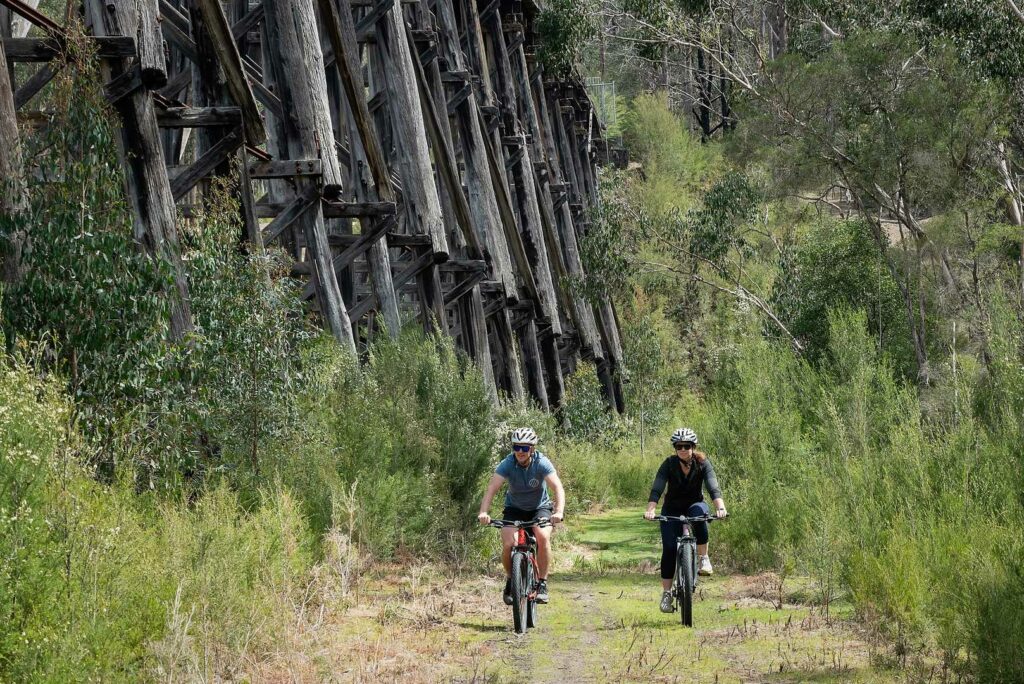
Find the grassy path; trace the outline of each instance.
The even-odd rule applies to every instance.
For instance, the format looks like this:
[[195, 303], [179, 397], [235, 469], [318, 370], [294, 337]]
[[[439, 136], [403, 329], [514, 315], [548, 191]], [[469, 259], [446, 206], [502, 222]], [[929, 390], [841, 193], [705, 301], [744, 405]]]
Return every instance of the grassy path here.
[[253, 681], [456, 682], [472, 683], [679, 682], [751, 683], [756, 682], [850, 682], [879, 683], [913, 681], [906, 672], [873, 668], [868, 643], [849, 618], [849, 605], [835, 605], [828, 623], [811, 603], [808, 582], [797, 579], [786, 582], [782, 608], [777, 607], [779, 591], [772, 575], [751, 576], [720, 574], [699, 584], [693, 629], [682, 628], [677, 614], [668, 615], [658, 612], [660, 593], [656, 567], [661, 549], [656, 525], [642, 521], [638, 510], [618, 510], [571, 521], [568, 531], [560, 531], [555, 540], [557, 567], [550, 583], [551, 603], [540, 608], [539, 627], [522, 636], [511, 633], [511, 611], [499, 600], [503, 581], [497, 566], [491, 576], [442, 577], [430, 566], [377, 567], [337, 604], [306, 625], [254, 674]]
[[[655, 564], [661, 551], [657, 525], [642, 522], [639, 510], [616, 510], [580, 521], [557, 545], [562, 571], [552, 576], [550, 604], [541, 608], [540, 626], [521, 638], [492, 632], [490, 640], [502, 664], [487, 671], [492, 681], [569, 682], [901, 682], [899, 674], [870, 668], [868, 646], [849, 620], [849, 606], [838, 606], [828, 624], [812, 606], [799, 602], [807, 584], [794, 580], [783, 592], [783, 607], [777, 605], [777, 585], [770, 576], [719, 576], [702, 581], [694, 613], [695, 629], [682, 628], [678, 613], [667, 615], [657, 611], [660, 592]], [[500, 617], [507, 623], [511, 620], [507, 608]]]

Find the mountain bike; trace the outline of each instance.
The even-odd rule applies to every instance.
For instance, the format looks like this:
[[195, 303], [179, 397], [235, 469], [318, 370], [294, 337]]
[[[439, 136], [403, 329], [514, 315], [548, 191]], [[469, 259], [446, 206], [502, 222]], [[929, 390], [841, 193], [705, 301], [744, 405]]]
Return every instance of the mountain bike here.
[[710, 522], [723, 519], [712, 515], [691, 517], [683, 516], [655, 516], [652, 520], [658, 522], [682, 521], [682, 533], [677, 539], [677, 550], [676, 567], [673, 580], [672, 592], [678, 603], [682, 625], [688, 627], [693, 627], [692, 614], [693, 597], [698, 579], [697, 566], [696, 539], [692, 532], [691, 523], [696, 522]]
[[530, 527], [547, 527], [553, 525], [548, 517], [530, 521], [492, 520], [488, 525], [495, 528], [516, 527], [516, 538], [511, 553], [511, 570], [513, 626], [515, 632], [522, 634], [528, 628], [537, 627], [536, 578], [539, 574], [536, 558], [536, 539]]

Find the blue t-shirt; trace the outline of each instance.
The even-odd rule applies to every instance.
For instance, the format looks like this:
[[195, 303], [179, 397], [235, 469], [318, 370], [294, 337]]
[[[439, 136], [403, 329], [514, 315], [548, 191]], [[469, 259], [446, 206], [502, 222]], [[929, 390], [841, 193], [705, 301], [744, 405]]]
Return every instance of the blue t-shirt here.
[[540, 452], [535, 452], [529, 466], [525, 468], [517, 464], [514, 454], [510, 453], [496, 466], [495, 473], [507, 479], [508, 486], [505, 497], [505, 506], [530, 511], [553, 506], [545, 481], [546, 477], [557, 472], [550, 460]]

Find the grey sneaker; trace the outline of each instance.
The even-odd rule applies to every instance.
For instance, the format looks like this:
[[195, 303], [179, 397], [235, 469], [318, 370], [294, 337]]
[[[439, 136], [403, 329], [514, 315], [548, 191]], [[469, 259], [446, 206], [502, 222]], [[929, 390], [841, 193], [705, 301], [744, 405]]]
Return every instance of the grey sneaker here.
[[708, 555], [703, 555], [699, 557], [699, 562], [698, 575], [703, 576], [711, 576], [713, 573], [713, 569]]
[[663, 593], [660, 605], [661, 612], [666, 613], [670, 613], [674, 611], [673, 598], [672, 592], [666, 589]]
[[512, 581], [510, 577], [505, 580], [506, 581], [503, 593], [503, 600], [506, 605], [512, 605], [513, 601], [512, 588]]
[[536, 586], [536, 595], [535, 599], [538, 604], [547, 604], [549, 598], [546, 580], [539, 580]]

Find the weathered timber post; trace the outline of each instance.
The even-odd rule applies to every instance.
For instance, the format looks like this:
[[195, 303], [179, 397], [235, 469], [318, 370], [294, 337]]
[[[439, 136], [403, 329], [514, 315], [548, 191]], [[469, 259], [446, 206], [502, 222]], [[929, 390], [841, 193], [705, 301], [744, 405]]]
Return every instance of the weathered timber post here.
[[460, 99], [453, 109], [465, 168], [465, 183], [477, 233], [481, 236], [491, 257], [495, 278], [501, 283], [506, 298], [513, 300], [518, 298], [516, 283], [512, 270], [511, 259], [500, 215], [487, 157], [483, 131], [479, 121], [477, 100], [460, 47], [459, 32], [450, 0], [437, 0], [435, 8], [439, 24], [438, 37], [440, 51], [448, 65], [449, 73], [466, 78], [456, 97]]
[[[330, 0], [319, 0], [320, 15], [334, 53], [338, 74], [344, 93], [343, 113], [348, 129], [350, 163], [357, 201], [367, 202], [374, 193], [380, 201], [395, 202], [396, 198], [386, 164], [372, 125], [365, 97], [360, 66], [359, 49], [349, 0], [338, 0], [338, 7]], [[400, 332], [401, 322], [392, 276], [387, 239], [384, 234], [371, 245], [366, 257], [375, 294], [380, 305], [389, 334], [396, 339]], [[383, 229], [380, 223], [392, 224], [392, 217], [374, 217], [367, 222]], [[374, 184], [372, 194], [366, 176], [359, 171], [365, 164], [369, 169]]]
[[404, 204], [410, 225], [418, 233], [430, 235], [433, 252], [440, 261], [446, 260], [449, 252], [437, 188], [434, 180], [418, 88], [402, 13], [400, 0], [381, 0], [391, 5], [376, 24], [376, 40], [372, 45], [371, 53], [380, 60], [387, 90], [387, 102], [391, 115], [392, 130], [397, 148], [401, 151], [399, 158]]
[[[270, 2], [265, 6], [266, 50], [277, 88], [286, 115], [283, 122], [286, 136], [286, 148], [291, 159], [321, 158], [324, 184], [332, 189], [341, 187], [342, 175], [335, 148], [333, 132], [328, 112], [326, 76], [312, 0], [292, 0], [288, 2]], [[339, 287], [325, 229], [322, 203], [316, 202], [314, 207], [299, 218], [311, 256], [314, 284], [321, 310], [333, 335], [341, 344], [354, 353], [356, 349], [351, 323]], [[299, 185], [299, 191], [312, 180], [304, 180]]]
[[[196, 106], [207, 107], [235, 104], [241, 111], [241, 125], [244, 133], [243, 142], [234, 156], [239, 167], [240, 178], [237, 192], [245, 238], [254, 254], [263, 254], [263, 243], [252, 195], [245, 142], [255, 145], [266, 140], [266, 132], [256, 101], [242, 67], [241, 58], [236, 46], [225, 14], [218, 0], [189, 0], [190, 26], [196, 54], [193, 66], [193, 99]], [[198, 157], [211, 148], [232, 129], [228, 126], [202, 128], [198, 133], [196, 151]], [[227, 158], [217, 166], [215, 173], [226, 176], [231, 168]]]
[[[491, 357], [490, 346], [486, 326], [486, 316], [484, 311], [482, 294], [478, 284], [472, 289], [468, 298], [468, 307], [471, 311], [466, 319], [470, 327], [469, 334], [475, 359], [483, 374], [485, 385], [493, 402], [497, 404], [498, 398]], [[467, 331], [463, 330], [464, 336]]]
[[505, 373], [505, 377], [509, 392], [513, 399], [520, 401], [525, 398], [525, 391], [522, 378], [521, 366], [509, 315], [509, 310], [503, 306], [492, 318], [495, 329], [495, 336], [502, 353], [500, 358]]
[[[23, 162], [12, 89], [5, 52], [0, 46], [0, 213], [16, 222], [28, 209]], [[20, 282], [24, 274], [23, 254], [28, 245], [28, 234], [22, 230], [13, 230], [8, 234], [0, 237], [6, 244], [2, 272], [2, 284], [8, 288]]]
[[561, 359], [556, 338], [550, 332], [542, 335], [540, 339], [544, 365], [548, 372], [547, 377], [547, 386], [550, 406], [557, 410], [562, 406], [565, 390], [563, 372]]
[[549, 411], [550, 407], [548, 394], [537, 336], [537, 325], [532, 316], [518, 332], [520, 347], [523, 352], [527, 383], [530, 394], [542, 410]]
[[[583, 275], [582, 263], [580, 258], [574, 222], [568, 202], [563, 200], [560, 205], [561, 214], [556, 217], [569, 277], [579, 278]], [[564, 138], [564, 132], [560, 125], [561, 117], [545, 111], [547, 106], [542, 84], [537, 99], [540, 104], [542, 120], [546, 121], [548, 125], [542, 127], [550, 170], [559, 184], [564, 184], [562, 170], [559, 165], [555, 137]], [[604, 357], [591, 305], [579, 296], [574, 296], [578, 317], [578, 330], [584, 350], [593, 354], [596, 360]]]
[[[138, 89], [116, 102], [116, 108], [122, 119], [119, 153], [124, 167], [127, 195], [133, 210], [134, 238], [150, 253], [158, 256], [170, 265], [174, 283], [170, 298], [170, 336], [172, 340], [180, 340], [193, 330], [188, 283], [179, 248], [174, 198], [167, 173], [152, 97], [146, 89]], [[122, 35], [137, 36], [139, 18], [134, 0], [86, 0], [86, 14], [95, 36]], [[123, 60], [117, 66], [120, 73], [132, 68], [128, 60]]]
[[554, 335], [560, 335], [562, 331], [557, 298], [551, 272], [545, 240], [538, 196], [534, 181], [534, 169], [531, 151], [520, 123], [516, 90], [514, 86], [515, 77], [508, 55], [508, 49], [499, 13], [495, 10], [491, 24], [497, 72], [507, 119], [511, 121], [513, 129], [505, 132], [511, 137], [518, 139], [520, 152], [518, 159], [510, 169], [518, 207], [518, 212], [523, 230], [523, 240], [537, 286], [541, 314], [550, 324]]

